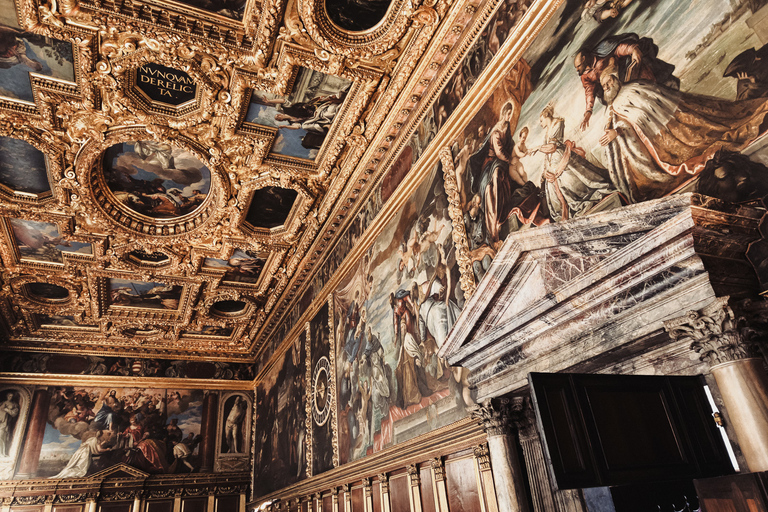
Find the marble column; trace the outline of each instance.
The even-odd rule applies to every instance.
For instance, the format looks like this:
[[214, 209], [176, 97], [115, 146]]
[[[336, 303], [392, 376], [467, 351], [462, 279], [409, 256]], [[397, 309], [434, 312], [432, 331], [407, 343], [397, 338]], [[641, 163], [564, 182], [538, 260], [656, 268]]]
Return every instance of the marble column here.
[[200, 472], [213, 472], [215, 455], [217, 422], [218, 402], [218, 394], [214, 392], [208, 392], [205, 397], [203, 402], [201, 424], [201, 442], [200, 447], [201, 465]]
[[685, 316], [664, 322], [665, 327], [675, 341], [689, 341], [691, 349], [700, 354], [700, 360], [707, 363], [720, 391], [724, 406], [730, 417], [730, 422], [751, 472], [768, 471], [768, 377], [755, 333], [748, 325], [744, 317], [736, 314], [727, 296], [718, 298], [706, 307], [698, 311], [690, 311]]
[[543, 447], [536, 424], [534, 411], [531, 406], [530, 397], [516, 397], [513, 402], [512, 407], [513, 422], [517, 428], [519, 438], [523, 451], [534, 512], [548, 512], [552, 511], [565, 512], [582, 512], [586, 510], [582, 499], [580, 490], [566, 490], [554, 491], [544, 455]]
[[528, 505], [521, 466], [518, 459], [515, 441], [511, 438], [510, 415], [510, 399], [500, 399], [494, 404], [490, 399], [475, 407], [470, 412], [471, 416], [482, 422], [487, 436], [490, 455], [491, 469], [496, 487], [496, 493], [499, 509], [512, 512], [528, 512]]
[[37, 389], [33, 397], [26, 432], [26, 436], [21, 459], [16, 476], [16, 478], [21, 479], [33, 478], [36, 474], [38, 467], [45, 429], [49, 411], [51, 397], [50, 392], [46, 389]]

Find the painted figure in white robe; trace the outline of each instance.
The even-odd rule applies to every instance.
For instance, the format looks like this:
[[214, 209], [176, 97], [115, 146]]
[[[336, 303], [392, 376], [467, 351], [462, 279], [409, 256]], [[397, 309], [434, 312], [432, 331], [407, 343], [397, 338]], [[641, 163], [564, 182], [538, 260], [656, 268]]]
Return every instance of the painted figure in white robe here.
[[613, 191], [608, 175], [608, 171], [589, 162], [585, 157], [585, 152], [571, 141], [565, 139], [565, 127], [563, 118], [555, 117], [553, 105], [547, 105], [540, 114], [540, 126], [545, 129], [545, 142], [535, 150], [545, 154], [545, 164], [542, 180], [542, 187], [545, 191], [545, 198], [550, 217], [555, 221], [566, 220], [588, 211]]
[[55, 479], [70, 478], [79, 478], [86, 475], [90, 467], [93, 457], [109, 450], [105, 447], [108, 431], [104, 430], [82, 442], [80, 446], [74, 453], [70, 459], [66, 467], [57, 474], [51, 478]]

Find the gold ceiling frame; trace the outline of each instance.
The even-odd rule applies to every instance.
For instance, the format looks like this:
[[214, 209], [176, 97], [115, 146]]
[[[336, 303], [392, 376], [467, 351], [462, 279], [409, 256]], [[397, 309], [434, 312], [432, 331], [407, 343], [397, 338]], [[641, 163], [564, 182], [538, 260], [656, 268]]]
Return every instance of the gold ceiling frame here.
[[[24, 273], [32, 270], [47, 271], [59, 271], [64, 270], [74, 273], [85, 268], [91, 267], [98, 258], [104, 254], [105, 238], [92, 235], [77, 234], [73, 228], [74, 219], [55, 213], [47, 213], [35, 211], [11, 210], [0, 207], [0, 230], [7, 244], [0, 244], [0, 255], [3, 259], [5, 275], [12, 273]], [[23, 258], [17, 246], [10, 221], [12, 219], [27, 220], [55, 224], [61, 236], [71, 241], [91, 244], [92, 255], [61, 251], [62, 263], [50, 261], [27, 259]]]
[[299, 16], [309, 37], [321, 48], [329, 53], [364, 59], [383, 54], [394, 47], [402, 38], [414, 18], [425, 15], [435, 5], [436, 0], [428, 0], [419, 8], [420, 1], [398, 0], [392, 1], [383, 19], [371, 29], [357, 32], [343, 29], [331, 21], [325, 8], [325, 0], [296, 0]]
[[[167, 276], [139, 276], [122, 271], [108, 270], [94, 270], [88, 273], [88, 282], [92, 295], [97, 298], [93, 313], [94, 318], [103, 319], [116, 326], [133, 326], [150, 322], [178, 326], [188, 325], [193, 313], [192, 306], [195, 298], [199, 295], [201, 284], [189, 279]], [[147, 278], [158, 283], [183, 287], [178, 307], [174, 310], [116, 305], [112, 304], [109, 296], [108, 279], [120, 279], [134, 281]]]
[[[315, 201], [315, 197], [303, 182], [286, 173], [281, 172], [277, 169], [267, 167], [261, 174], [248, 181], [240, 183], [240, 189], [238, 195], [238, 204], [243, 205], [236, 213], [232, 220], [233, 224], [242, 232], [248, 234], [252, 244], [267, 246], [286, 244], [287, 245], [299, 238], [302, 227]], [[247, 216], [256, 191], [268, 187], [275, 187], [294, 190], [298, 195], [283, 225], [272, 228], [255, 227], [247, 223]]]
[[[38, 275], [22, 275], [8, 279], [8, 284], [13, 292], [15, 300], [22, 310], [28, 310], [34, 308], [36, 312], [64, 315], [78, 312], [88, 307], [88, 292], [78, 285], [74, 279], [70, 280], [60, 275], [54, 274], [42, 276]], [[69, 291], [68, 296], [62, 299], [53, 299], [37, 298], [29, 292], [26, 285], [39, 282], [59, 286]]]
[[[100, 329], [98, 325], [86, 326], [83, 325], [73, 326], [46, 324], [41, 323], [38, 317], [34, 312], [25, 311], [23, 311], [24, 319], [29, 327], [30, 332], [41, 331], [65, 331], [75, 336], [86, 334], [80, 331], [91, 331], [89, 335], [91, 336], [95, 333], [98, 333]], [[85, 314], [82, 308], [72, 315], [76, 320], [81, 322], [85, 319]]]
[[[258, 302], [248, 295], [233, 289], [220, 289], [199, 302], [196, 309], [198, 314], [203, 313], [214, 323], [220, 325], [230, 325], [238, 323], [242, 324], [249, 322], [249, 314], [258, 308]], [[246, 303], [244, 309], [233, 313], [229, 313], [216, 310], [215, 304], [222, 301], [238, 301]]]
[[[87, 184], [88, 194], [80, 198], [84, 223], [92, 225], [107, 223], [115, 228], [107, 230], [115, 242], [124, 243], [136, 240], [132, 233], [148, 236], [146, 246], [150, 247], [162, 241], [183, 237], [187, 239], [206, 236], [198, 231], [202, 226], [216, 224], [229, 212], [227, 201], [230, 196], [229, 181], [218, 160], [213, 160], [199, 143], [179, 133], [175, 137], [163, 136], [148, 131], [153, 127], [141, 126], [124, 126], [109, 129], [100, 141], [91, 139], [82, 146], [75, 161], [76, 179], [81, 184]], [[167, 219], [157, 219], [141, 215], [119, 202], [106, 184], [103, 171], [103, 152], [115, 144], [142, 140], [155, 140], [190, 152], [209, 169], [211, 180], [208, 196], [198, 209], [183, 216]]]
[[33, 128], [27, 124], [17, 125], [0, 122], [0, 135], [18, 140], [24, 141], [42, 153], [45, 157], [46, 175], [50, 190], [39, 194], [16, 191], [5, 185], [0, 185], [0, 198], [5, 201], [24, 205], [25, 209], [37, 205], [44, 207], [54, 200], [62, 201], [66, 199], [67, 195], [59, 181], [64, 177], [64, 170], [66, 166], [64, 156], [64, 151], [48, 139], [44, 138]]
[[[107, 57], [96, 64], [97, 80], [105, 91], [108, 91], [120, 99], [120, 104], [126, 108], [143, 123], [153, 124], [158, 122], [156, 115], [165, 118], [169, 127], [176, 129], [188, 128], [211, 120], [215, 114], [224, 114], [231, 109], [229, 87], [230, 76], [220, 70], [216, 59], [184, 44], [180, 41], [173, 41], [177, 44], [165, 44], [153, 39], [141, 39], [133, 34], [121, 34], [113, 36], [112, 40], [101, 42], [101, 50]], [[148, 64], [156, 64], [187, 73], [194, 82], [197, 88], [194, 108], [162, 108], [140, 98], [138, 93], [134, 91], [134, 72]]]

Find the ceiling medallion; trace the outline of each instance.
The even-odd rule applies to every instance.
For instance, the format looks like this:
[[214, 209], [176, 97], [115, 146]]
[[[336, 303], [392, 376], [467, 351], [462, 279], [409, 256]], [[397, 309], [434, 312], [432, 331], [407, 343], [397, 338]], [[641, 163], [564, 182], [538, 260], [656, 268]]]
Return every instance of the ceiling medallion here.
[[[178, 235], [192, 230], [204, 223], [215, 210], [212, 191], [212, 172], [198, 157], [190, 151], [167, 143], [149, 140], [134, 140], [108, 146], [91, 172], [91, 183], [94, 199], [110, 218], [132, 231], [147, 235]], [[151, 263], [163, 264], [159, 261]]]

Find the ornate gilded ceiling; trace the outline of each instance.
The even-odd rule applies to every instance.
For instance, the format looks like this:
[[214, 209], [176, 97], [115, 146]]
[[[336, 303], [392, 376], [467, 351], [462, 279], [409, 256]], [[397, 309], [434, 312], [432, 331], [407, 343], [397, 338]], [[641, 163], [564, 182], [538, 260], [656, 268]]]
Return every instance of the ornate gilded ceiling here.
[[2, 0], [0, 74], [0, 254], [3, 264], [0, 300], [7, 348], [113, 354], [152, 354], [183, 358], [251, 360], [272, 334], [366, 197], [366, 192], [385, 172], [499, 2], [374, 1], [358, 12], [353, 1], [317, 0], [214, 1], [48, 0]]

